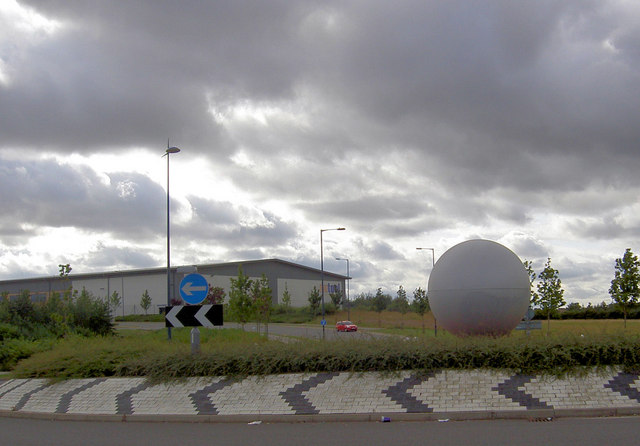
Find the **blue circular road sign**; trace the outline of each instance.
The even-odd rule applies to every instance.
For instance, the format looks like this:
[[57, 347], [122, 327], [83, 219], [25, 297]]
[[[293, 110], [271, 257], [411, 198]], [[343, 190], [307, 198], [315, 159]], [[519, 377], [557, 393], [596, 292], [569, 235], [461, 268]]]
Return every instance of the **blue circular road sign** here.
[[208, 283], [204, 276], [197, 274], [187, 274], [180, 283], [179, 291], [182, 298], [186, 303], [194, 305], [200, 304], [207, 297], [208, 291]]

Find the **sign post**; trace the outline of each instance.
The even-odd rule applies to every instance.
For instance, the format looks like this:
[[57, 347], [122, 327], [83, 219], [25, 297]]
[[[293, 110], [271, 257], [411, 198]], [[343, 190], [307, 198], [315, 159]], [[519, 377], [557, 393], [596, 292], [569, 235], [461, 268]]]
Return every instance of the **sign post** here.
[[[201, 274], [193, 273], [185, 276], [181, 282], [179, 288], [180, 294], [184, 302], [199, 307], [198, 311], [193, 315], [196, 320], [188, 320], [187, 315], [182, 318], [187, 318], [184, 322], [179, 319], [179, 315], [183, 308], [189, 307], [182, 307], [172, 314], [173, 308], [167, 312], [166, 320], [168, 325], [170, 313], [172, 317], [172, 323], [186, 322], [185, 326], [193, 326], [191, 333], [191, 349], [192, 355], [196, 355], [200, 353], [200, 333], [197, 327], [201, 325], [208, 326], [212, 323], [206, 316], [209, 310], [204, 308], [209, 306], [199, 306], [206, 298], [208, 294], [209, 286], [207, 281]], [[219, 325], [222, 325], [222, 318], [220, 317]]]
[[535, 311], [530, 307], [529, 307], [523, 318], [523, 320], [516, 326], [515, 330], [525, 330], [526, 335], [529, 336], [530, 334], [530, 330], [535, 329], [542, 329], [542, 321], [536, 321], [532, 320], [535, 315]]
[[200, 333], [198, 328], [197, 327], [193, 327], [191, 331], [191, 352], [193, 356], [198, 355], [200, 352]]

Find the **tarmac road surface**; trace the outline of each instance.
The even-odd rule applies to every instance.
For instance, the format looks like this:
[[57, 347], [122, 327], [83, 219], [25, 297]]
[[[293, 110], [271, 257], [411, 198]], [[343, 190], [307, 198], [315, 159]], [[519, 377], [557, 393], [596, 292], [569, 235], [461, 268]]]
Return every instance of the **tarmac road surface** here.
[[543, 445], [616, 446], [637, 445], [640, 432], [640, 419], [636, 417], [608, 418], [562, 418], [547, 422], [534, 422], [523, 420], [499, 420], [440, 422], [435, 421], [419, 422], [397, 422], [307, 423], [282, 423], [251, 425], [244, 423], [105, 422], [95, 421], [67, 421], [0, 417], [0, 429], [3, 446], [87, 446], [134, 446], [247, 445], [273, 446], [292, 445], [320, 445], [347, 444], [351, 446], [402, 445], [487, 445], [496, 446]]
[[[293, 324], [277, 324], [273, 323], [268, 326], [270, 335], [321, 339], [322, 337], [322, 326], [316, 326]], [[337, 332], [333, 324], [325, 326], [325, 339], [366, 339], [387, 337], [392, 335], [377, 333], [367, 328], [361, 328], [356, 332]], [[164, 322], [116, 322], [116, 328], [123, 329], [158, 330], [166, 328]], [[245, 325], [245, 331], [256, 331], [256, 327], [255, 323], [249, 323]], [[240, 328], [239, 324], [231, 322], [224, 324], [224, 328]], [[264, 325], [261, 329], [264, 330]]]

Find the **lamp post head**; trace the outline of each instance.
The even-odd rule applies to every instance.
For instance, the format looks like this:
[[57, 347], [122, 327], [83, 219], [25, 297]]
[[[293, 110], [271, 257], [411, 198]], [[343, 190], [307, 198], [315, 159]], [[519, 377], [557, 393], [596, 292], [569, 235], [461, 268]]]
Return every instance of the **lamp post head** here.
[[335, 228], [321, 229], [320, 231], [321, 233], [327, 231], [331, 231], [335, 230], [340, 231], [346, 230], [346, 228], [342, 227], [338, 227], [340, 228]]
[[166, 150], [165, 154], [172, 154], [180, 152], [180, 150], [179, 148], [174, 146], [175, 147], [168, 147]]

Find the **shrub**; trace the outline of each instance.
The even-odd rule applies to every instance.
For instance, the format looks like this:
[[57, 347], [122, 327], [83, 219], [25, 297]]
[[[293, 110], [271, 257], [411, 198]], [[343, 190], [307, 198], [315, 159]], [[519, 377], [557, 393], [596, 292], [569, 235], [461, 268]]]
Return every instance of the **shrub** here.
[[94, 297], [84, 289], [77, 297], [63, 301], [58, 294], [54, 293], [46, 303], [35, 303], [31, 302], [28, 291], [23, 292], [15, 301], [4, 300], [0, 301], [0, 336], [32, 340], [53, 337], [60, 337], [68, 333], [80, 333], [84, 335], [105, 335], [113, 333], [113, 326], [110, 317], [108, 304]]
[[202, 354], [192, 356], [188, 347], [189, 330], [176, 330], [173, 342], [166, 343], [163, 332], [139, 334], [129, 339], [116, 338], [112, 339], [96, 338], [89, 341], [79, 338], [61, 341], [60, 349], [41, 353], [21, 362], [13, 373], [20, 377], [144, 376], [159, 380], [191, 376], [236, 376], [333, 371], [363, 372], [368, 371], [394, 372], [402, 370], [433, 371], [444, 369], [498, 369], [527, 374], [560, 374], [580, 370], [584, 367], [621, 367], [628, 371], [640, 371], [640, 338], [636, 336], [606, 336], [538, 338], [524, 341], [520, 338], [413, 339], [387, 338], [383, 341], [342, 340], [332, 341], [307, 340], [291, 343], [267, 342], [253, 333], [244, 333], [239, 330], [209, 330], [202, 334]]
[[51, 347], [50, 342], [42, 341], [31, 341], [22, 339], [12, 338], [10, 339], [4, 339], [0, 347], [0, 370], [9, 370], [15, 366], [21, 359], [27, 358], [37, 352], [45, 350]]
[[11, 339], [18, 339], [22, 337], [19, 328], [13, 325], [5, 323], [0, 323], [0, 341], [3, 341]]

